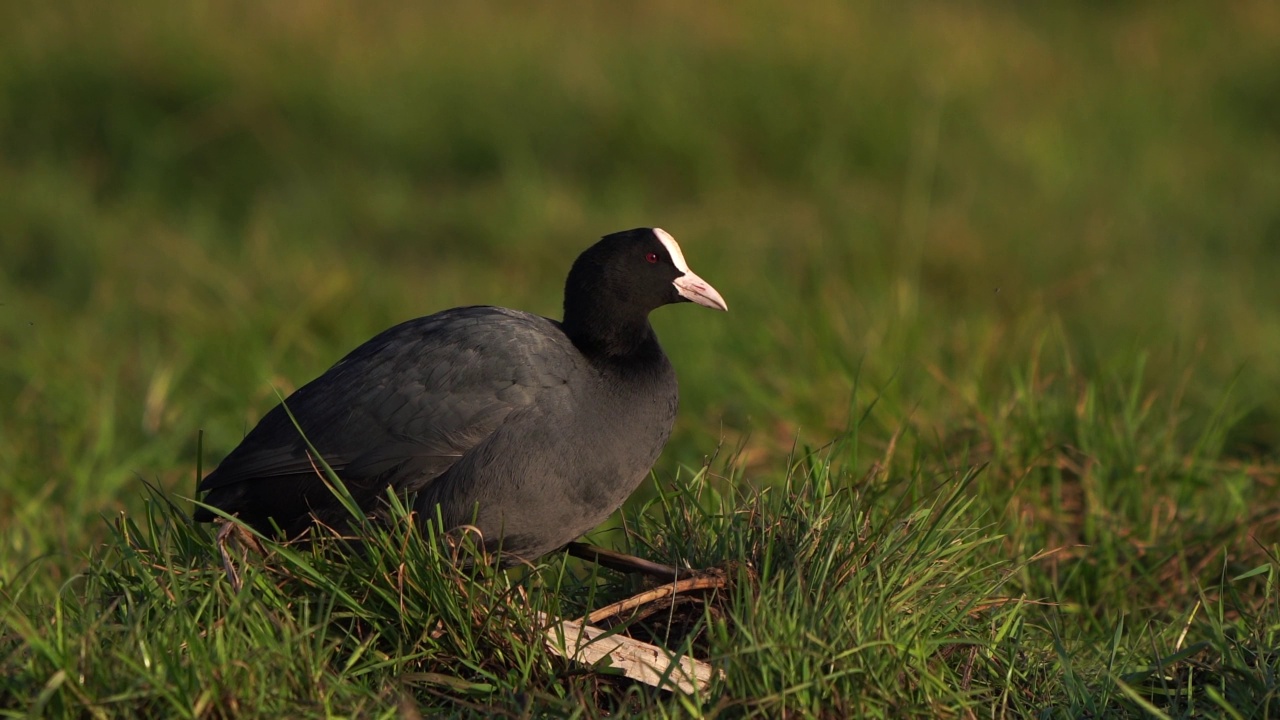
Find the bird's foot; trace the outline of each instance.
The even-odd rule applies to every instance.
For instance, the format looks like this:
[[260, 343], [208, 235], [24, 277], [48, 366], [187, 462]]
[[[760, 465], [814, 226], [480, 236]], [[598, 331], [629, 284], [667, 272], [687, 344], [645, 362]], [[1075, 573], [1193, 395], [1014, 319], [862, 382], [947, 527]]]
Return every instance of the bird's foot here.
[[216, 537], [218, 549], [226, 575], [234, 590], [238, 591], [242, 588], [243, 582], [240, 574], [231, 558], [229, 547], [233, 542], [241, 547], [241, 562], [247, 561], [247, 551], [251, 550], [260, 556], [266, 555], [260, 542], [245, 526], [238, 522], [227, 520], [223, 520]]

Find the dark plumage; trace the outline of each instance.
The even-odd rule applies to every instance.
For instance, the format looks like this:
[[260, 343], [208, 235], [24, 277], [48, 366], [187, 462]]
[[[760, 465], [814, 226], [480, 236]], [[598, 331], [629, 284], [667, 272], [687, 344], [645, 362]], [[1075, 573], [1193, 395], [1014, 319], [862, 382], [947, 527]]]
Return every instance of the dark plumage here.
[[[438, 508], [447, 528], [474, 522], [490, 546], [528, 560], [560, 547], [594, 527], [620, 506], [646, 475], [669, 437], [678, 401], [676, 376], [647, 319], [651, 309], [688, 300], [711, 308], [727, 309], [718, 293], [689, 270], [673, 237], [659, 229], [637, 229], [608, 235], [579, 255], [566, 280], [563, 322], [515, 310], [484, 306], [457, 308], [402, 323], [372, 338], [284, 401], [309, 440], [342, 479], [363, 510], [375, 513], [389, 485], [404, 493], [417, 493], [415, 507], [424, 518], [434, 519]], [[273, 408], [200, 486], [206, 504], [235, 515], [260, 531], [271, 532], [273, 521], [286, 535], [297, 535], [316, 522], [345, 526], [346, 513], [317, 473], [305, 443], [282, 406]], [[206, 508], [197, 508], [195, 519], [210, 522], [216, 516]]]

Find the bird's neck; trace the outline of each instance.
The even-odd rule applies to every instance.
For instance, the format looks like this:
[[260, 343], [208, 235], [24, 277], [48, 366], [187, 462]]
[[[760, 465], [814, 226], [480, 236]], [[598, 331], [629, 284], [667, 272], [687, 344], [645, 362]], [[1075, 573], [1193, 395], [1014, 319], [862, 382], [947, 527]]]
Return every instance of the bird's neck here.
[[617, 362], [642, 361], [662, 353], [652, 327], [645, 314], [609, 312], [609, 308], [597, 304], [590, 307], [576, 307], [566, 304], [563, 325], [566, 334], [578, 349], [589, 358]]

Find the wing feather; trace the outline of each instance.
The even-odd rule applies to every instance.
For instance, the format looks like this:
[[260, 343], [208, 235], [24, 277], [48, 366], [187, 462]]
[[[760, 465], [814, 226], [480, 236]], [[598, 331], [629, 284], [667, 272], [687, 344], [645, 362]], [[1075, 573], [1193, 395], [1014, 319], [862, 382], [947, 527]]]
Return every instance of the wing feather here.
[[[285, 403], [312, 444], [361, 502], [380, 496], [388, 485], [407, 491], [417, 490], [452, 466], [461, 456], [493, 433], [512, 412], [568, 392], [567, 377], [582, 360], [556, 322], [534, 315], [495, 307], [470, 307], [451, 310], [396, 325], [357, 348], [323, 374], [288, 397]], [[283, 406], [274, 407], [212, 473], [205, 477], [198, 488], [209, 493], [203, 502], [250, 519], [268, 508], [283, 526], [282, 515], [307, 516], [323, 501], [321, 479], [317, 477], [305, 441]], [[200, 509], [196, 519], [211, 519], [213, 514]]]

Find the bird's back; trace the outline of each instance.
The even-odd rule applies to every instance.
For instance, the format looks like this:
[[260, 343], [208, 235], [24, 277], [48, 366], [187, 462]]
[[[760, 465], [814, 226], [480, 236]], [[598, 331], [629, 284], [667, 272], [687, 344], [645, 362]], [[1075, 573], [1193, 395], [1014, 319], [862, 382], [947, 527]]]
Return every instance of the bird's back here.
[[[407, 492], [419, 489], [449, 469], [466, 452], [492, 434], [512, 412], [537, 404], [550, 405], [567, 403], [570, 376], [582, 372], [582, 358], [554, 321], [532, 314], [488, 306], [459, 308], [402, 323], [372, 338], [269, 412], [198, 488], [208, 493], [202, 502], [235, 515], [260, 530], [269, 531], [273, 520], [286, 534], [297, 534], [316, 520], [341, 524], [347, 514], [325, 485], [307, 446], [308, 441], [339, 475], [362, 508], [372, 509], [390, 485]], [[200, 507], [196, 520], [213, 520], [213, 513]]]

